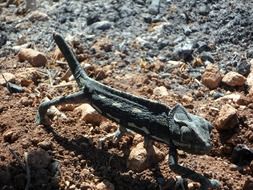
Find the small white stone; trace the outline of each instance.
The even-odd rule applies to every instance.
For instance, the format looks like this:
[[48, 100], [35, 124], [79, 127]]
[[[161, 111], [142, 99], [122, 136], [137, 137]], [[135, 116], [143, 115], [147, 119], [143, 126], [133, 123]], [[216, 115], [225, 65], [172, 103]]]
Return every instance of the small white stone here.
[[158, 87], [157, 87], [153, 90], [153, 94], [157, 96], [168, 96], [169, 95], [166, 87], [162, 86]]
[[83, 104], [74, 109], [74, 111], [78, 112], [77, 113], [81, 112], [81, 118], [79, 119], [83, 120], [88, 123], [92, 123], [94, 125], [100, 125], [103, 120], [104, 122], [105, 118], [101, 115], [89, 104]]
[[103, 180], [103, 181], [97, 184], [96, 187], [97, 190], [114, 190], [115, 188], [113, 184], [107, 180]]
[[32, 11], [28, 17], [29, 20], [34, 22], [35, 21], [45, 21], [49, 20], [49, 18], [47, 14], [39, 11], [37, 10], [33, 11]]
[[[4, 79], [5, 78], [8, 82], [14, 82], [15, 78], [15, 77], [16, 76], [11, 73], [6, 73], [8, 72], [0, 74], [0, 85], [5, 85], [6, 83], [6, 81]], [[4, 76], [4, 77], [3, 79], [3, 74]]]
[[[147, 152], [144, 146], [144, 142], [142, 142], [138, 144], [131, 150], [128, 160], [128, 162], [127, 164], [129, 169], [134, 170], [132, 171], [140, 172], [148, 168], [150, 163], [148, 163], [147, 156]], [[164, 159], [165, 156], [157, 147], [153, 146], [153, 149], [154, 151], [151, 150], [150, 154], [151, 154], [152, 159], [154, 162], [158, 162]]]

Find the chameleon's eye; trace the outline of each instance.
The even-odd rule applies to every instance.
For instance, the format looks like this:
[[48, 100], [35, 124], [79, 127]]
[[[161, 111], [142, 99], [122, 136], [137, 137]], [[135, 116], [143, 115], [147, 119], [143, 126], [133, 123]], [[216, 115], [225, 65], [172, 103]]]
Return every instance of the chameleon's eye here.
[[191, 138], [191, 129], [190, 128], [186, 126], [182, 126], [180, 130], [181, 130], [181, 133], [184, 139], [187, 138], [185, 139], [190, 138]]

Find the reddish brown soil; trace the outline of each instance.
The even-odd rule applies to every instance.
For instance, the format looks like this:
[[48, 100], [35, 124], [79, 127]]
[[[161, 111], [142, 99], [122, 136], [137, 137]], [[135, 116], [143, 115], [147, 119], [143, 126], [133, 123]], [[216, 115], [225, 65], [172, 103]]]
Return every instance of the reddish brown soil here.
[[[25, 93], [15, 94], [10, 94], [4, 85], [0, 87], [0, 189], [25, 189], [27, 174], [22, 167], [24, 163], [24, 153], [28, 152], [30, 156], [29, 165], [31, 172], [31, 180], [30, 189], [96, 189], [96, 185], [103, 180], [107, 180], [113, 184], [116, 189], [158, 189], [156, 178], [161, 175], [166, 179], [164, 189], [173, 189], [171, 184], [176, 176], [169, 168], [167, 158], [139, 174], [128, 169], [126, 164], [129, 150], [137, 144], [129, 137], [125, 137], [118, 143], [106, 142], [102, 149], [98, 149], [98, 139], [115, 130], [117, 126], [110, 121], [96, 126], [80, 120], [80, 115], [72, 111], [63, 111], [68, 116], [68, 120], [55, 119], [50, 127], [39, 126], [35, 124], [35, 117], [38, 105], [46, 95], [53, 97], [70, 93], [76, 90], [77, 86], [53, 89], [48, 85], [42, 89], [38, 84], [50, 84], [46, 78], [42, 78], [38, 83], [33, 83], [27, 87]], [[213, 123], [219, 112], [211, 108], [219, 108], [226, 102], [216, 102], [210, 98], [208, 89], [204, 87], [192, 91], [193, 101], [188, 103], [180, 94], [168, 88], [175, 82], [190, 85], [196, 82], [188, 77], [183, 68], [174, 69], [170, 79], [160, 79], [157, 73], [157, 66], [150, 67], [142, 66], [141, 70], [138, 63], [134, 63], [130, 66], [119, 63], [115, 63], [110, 66], [105, 66], [99, 69], [107, 74], [101, 82], [122, 90], [145, 97], [158, 100], [172, 107], [177, 102], [181, 102], [191, 112], [205, 117]], [[253, 173], [249, 166], [238, 169], [230, 162], [231, 149], [240, 142], [251, 146], [247, 135], [251, 130], [253, 120], [251, 116], [253, 110], [247, 107], [243, 108], [238, 105], [240, 125], [234, 132], [223, 134], [214, 129], [212, 135], [214, 147], [209, 155], [199, 156], [182, 153], [179, 159], [180, 163], [213, 178], [220, 180], [222, 184], [221, 189], [242, 189], [247, 179], [251, 177]], [[19, 63], [15, 56], [1, 62], [1, 66], [5, 71], [16, 74], [22, 69], [30, 67], [29, 64]], [[169, 96], [160, 98], [151, 94], [156, 86], [166, 86], [169, 90]], [[156, 143], [156, 146], [163, 152], [168, 153], [167, 146]], [[52, 64], [48, 67], [60, 69], [62, 75], [66, 70]], [[13, 156], [14, 151], [21, 160]], [[95, 67], [92, 74], [97, 73]], [[53, 62], [49, 55], [49, 59]]]

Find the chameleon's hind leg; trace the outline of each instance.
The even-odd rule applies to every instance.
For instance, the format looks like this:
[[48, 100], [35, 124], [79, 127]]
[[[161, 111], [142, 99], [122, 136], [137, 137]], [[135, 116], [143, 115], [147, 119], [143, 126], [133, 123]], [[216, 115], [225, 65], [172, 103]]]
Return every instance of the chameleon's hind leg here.
[[48, 125], [48, 119], [46, 114], [48, 109], [52, 106], [55, 105], [53, 106], [64, 104], [75, 103], [84, 103], [88, 102], [88, 100], [85, 96], [84, 92], [83, 91], [79, 91], [79, 92], [66, 96], [59, 97], [51, 100], [50, 101], [46, 101], [40, 104], [38, 110], [36, 118], [36, 122], [37, 124], [41, 124]]
[[120, 125], [118, 129], [114, 132], [109, 134], [104, 137], [99, 139], [99, 147], [102, 147], [102, 143], [108, 140], [113, 140], [113, 142], [118, 142], [124, 135], [128, 134], [132, 135], [134, 133], [131, 130], [127, 129], [122, 125]]
[[177, 151], [175, 146], [171, 141], [169, 148], [169, 165], [171, 170], [180, 175], [184, 178], [188, 178], [201, 184], [200, 190], [206, 190], [209, 188], [216, 188], [220, 187], [220, 182], [214, 179], [211, 179], [211, 180], [204, 176], [191, 170], [191, 169], [181, 166], [178, 164]]

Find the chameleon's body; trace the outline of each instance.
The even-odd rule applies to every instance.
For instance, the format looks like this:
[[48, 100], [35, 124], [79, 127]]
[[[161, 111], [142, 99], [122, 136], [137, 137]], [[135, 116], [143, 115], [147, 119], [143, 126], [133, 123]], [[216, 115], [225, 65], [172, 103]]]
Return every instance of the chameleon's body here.
[[47, 102], [43, 102], [39, 107], [37, 121], [40, 124], [46, 124], [46, 113], [48, 108], [53, 105], [57, 105], [69, 103], [88, 103], [101, 114], [119, 124], [120, 128], [114, 135], [118, 140], [128, 129], [142, 135], [148, 139], [152, 139], [169, 145], [170, 149], [169, 164], [171, 169], [182, 176], [201, 183], [201, 189], [205, 190], [209, 187], [216, 187], [219, 183], [215, 180], [210, 180], [203, 176], [187, 168], [181, 166], [177, 164], [177, 154], [176, 149], [180, 149], [193, 154], [205, 154], [209, 152], [211, 148], [211, 143], [210, 134], [212, 127], [209, 122], [202, 118], [189, 113], [182, 106], [178, 104], [172, 109], [163, 104], [157, 102], [142, 98], [114, 89], [89, 78], [82, 68], [72, 52], [60, 35], [55, 34], [54, 39], [65, 57], [74, 76], [81, 90], [74, 94], [64, 97], [57, 98]]

